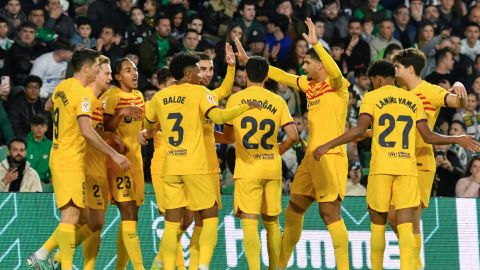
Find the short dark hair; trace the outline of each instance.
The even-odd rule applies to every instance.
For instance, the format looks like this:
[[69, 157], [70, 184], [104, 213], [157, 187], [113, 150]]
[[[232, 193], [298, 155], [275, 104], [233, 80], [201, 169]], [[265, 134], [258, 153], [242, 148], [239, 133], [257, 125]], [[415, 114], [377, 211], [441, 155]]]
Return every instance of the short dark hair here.
[[463, 129], [465, 132], [467, 129], [466, 125], [463, 121], [457, 120], [453, 120], [451, 124], [450, 123], [450, 127], [454, 124], [459, 124]]
[[324, 7], [329, 6], [335, 4], [338, 6], [339, 6], [336, 0], [324, 0], [323, 3], [323, 7], [326, 8]]
[[275, 3], [275, 8], [276, 8], [280, 5], [285, 2], [290, 2], [291, 4], [290, 0], [276, 0]]
[[354, 71], [354, 78], [358, 78], [362, 76], [367, 76], [367, 68], [362, 66], [361, 67], [355, 68]]
[[167, 67], [163, 67], [159, 69], [156, 74], [157, 74], [157, 79], [159, 84], [166, 84], [169, 78], [173, 78], [173, 77], [170, 71]]
[[467, 170], [465, 172], [465, 177], [468, 177], [472, 175], [472, 173], [470, 171], [472, 166], [474, 162], [478, 160], [479, 162], [480, 160], [480, 155], [476, 154], [474, 154], [471, 158], [469, 162], [468, 163]]
[[372, 63], [368, 69], [367, 74], [368, 77], [374, 77], [379, 76], [385, 78], [390, 78], [388, 77], [394, 78], [396, 73], [395, 70], [395, 66], [389, 61], [383, 60], [379, 60], [373, 63]]
[[285, 15], [276, 13], [270, 20], [269, 23], [271, 23], [280, 28], [283, 33], [286, 33], [288, 29], [289, 25], [289, 20], [287, 16]]
[[199, 61], [200, 60], [198, 56], [194, 54], [185, 52], [180, 52], [174, 56], [170, 63], [169, 68], [171, 72], [173, 77], [177, 80], [179, 80], [183, 78], [185, 74], [185, 69], [192, 67], [194, 67]]
[[8, 21], [5, 17], [1, 17], [0, 15], [0, 23], [6, 23], [7, 25], [8, 27], [9, 25], [8, 26]]
[[445, 58], [448, 53], [452, 54], [452, 53], [449, 48], [445, 48], [438, 50], [435, 55], [435, 60], [437, 64]]
[[100, 53], [94, 50], [85, 48], [82, 48], [82, 49], [75, 51], [72, 57], [71, 61], [74, 72], [79, 72], [81, 69], [83, 65], [90, 65], [95, 62], [95, 58], [96, 60], [100, 55]]
[[39, 77], [35, 75], [29, 75], [25, 80], [24, 84], [25, 88], [29, 83], [38, 83], [41, 88], [43, 84], [43, 82], [40, 77]]
[[256, 6], [256, 1], [252, 0], [242, 0], [239, 5], [238, 10], [239, 11], [243, 11], [246, 5], [251, 5]]
[[309, 55], [311, 58], [316, 60], [317, 61], [321, 62], [320, 58], [316, 52], [313, 47], [309, 49], [308, 48], [306, 55]]
[[193, 33], [197, 34], [197, 36], [201, 34], [197, 33], [199, 32], [194, 29], [188, 28], [190, 29], [186, 29], [184, 35], [184, 37], [186, 37], [188, 33]]
[[395, 23], [393, 19], [388, 18], [384, 18], [380, 20], [379, 25], [380, 25], [385, 22], [389, 22], [393, 24], [394, 26], [395, 24]]
[[30, 28], [36, 30], [37, 28], [37, 27], [33, 22], [29, 21], [26, 21], [22, 23], [21, 24], [19, 28], [19, 31], [23, 30], [25, 28]]
[[408, 48], [406, 49], [405, 49], [395, 53], [392, 58], [393, 63], [399, 63], [405, 67], [413, 66], [416, 76], [420, 76], [421, 72], [425, 65], [426, 59], [426, 57], [424, 53], [420, 50], [413, 48]]
[[87, 25], [92, 26], [91, 21], [87, 18], [89, 17], [81, 16], [77, 18], [76, 19], [76, 26], [79, 27], [83, 25]]
[[[170, 23], [170, 18], [164, 14], [162, 13], [156, 17], [154, 21], [154, 25], [157, 26], [159, 24], [160, 20], [168, 20]], [[155, 0], [154, 2], [156, 2]]]
[[26, 149], [27, 145], [27, 143], [25, 139], [21, 137], [15, 137], [11, 139], [8, 144], [8, 150], [10, 150], [12, 145], [14, 142], [23, 143]]
[[362, 24], [361, 20], [360, 20], [356, 18], [352, 18], [352, 20], [351, 18], [348, 25], [350, 26], [352, 23], [359, 23], [361, 25]]
[[205, 60], [209, 61], [212, 60], [212, 59], [209, 54], [208, 54], [204, 52], [196, 52], [196, 54], [199, 58], [199, 60]]
[[[113, 77], [118, 74], [120, 74], [121, 69], [123, 62], [130, 61], [128, 62], [134, 63], [128, 58], [124, 57], [122, 58], [117, 60], [114, 64], [112, 72]], [[119, 86], [118, 81], [114, 78], [114, 83], [118, 86]]]
[[193, 22], [193, 20], [197, 19], [202, 21], [203, 23], [203, 19], [197, 14], [193, 14], [189, 16], [187, 21], [189, 25], [190, 24]]
[[28, 15], [30, 16], [32, 13], [32, 11], [41, 10], [44, 15], [45, 15], [45, 9], [39, 5], [33, 5], [33, 7], [29, 10]]
[[39, 113], [32, 115], [31, 125], [48, 125], [48, 118], [43, 114]]
[[61, 50], [74, 51], [74, 47], [73, 47], [68, 39], [62, 38], [58, 38], [53, 44], [53, 48], [56, 52], [56, 50]]
[[264, 57], [258, 56], [253, 56], [248, 59], [248, 60], [246, 64], [246, 71], [247, 77], [250, 81], [255, 83], [259, 83], [263, 82], [268, 75], [269, 67], [268, 59], [267, 61]]
[[116, 27], [110, 24], [106, 24], [108, 25], [105, 25], [101, 28], [103, 32], [104, 27], [105, 28], [107, 28], [112, 30], [114, 36], [117, 32]]
[[480, 27], [477, 23], [473, 22], [469, 22], [464, 26], [465, 32], [467, 28], [470, 27], [475, 27], [480, 30]]

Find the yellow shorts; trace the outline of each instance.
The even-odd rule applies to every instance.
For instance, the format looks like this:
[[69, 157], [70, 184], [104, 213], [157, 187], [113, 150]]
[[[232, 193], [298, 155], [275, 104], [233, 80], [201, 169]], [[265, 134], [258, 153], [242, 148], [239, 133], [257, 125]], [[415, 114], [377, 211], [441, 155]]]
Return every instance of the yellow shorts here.
[[78, 207], [84, 208], [86, 203], [86, 179], [84, 170], [74, 171], [67, 171], [51, 170], [53, 187], [57, 206], [59, 209], [64, 206], [71, 201]]
[[290, 191], [291, 194], [298, 194], [308, 196], [314, 198], [319, 202], [328, 202], [335, 201], [339, 196], [343, 201], [346, 191], [346, 186], [348, 170], [348, 162], [346, 154], [326, 154], [318, 161], [314, 160], [312, 153], [307, 152], [296, 173]]
[[372, 209], [378, 212], [389, 212], [390, 205], [394, 206], [395, 210], [414, 207], [418, 206], [420, 202], [420, 196], [418, 186], [418, 177], [416, 176], [381, 175], [370, 175], [368, 178], [367, 193], [366, 198], [368, 206]]
[[102, 176], [96, 176], [86, 175], [86, 197], [87, 205], [90, 209], [105, 210], [107, 209], [109, 188], [107, 178]]
[[158, 208], [161, 213], [165, 213], [164, 193], [163, 184], [163, 180], [160, 174], [153, 174], [151, 175], [152, 179], [152, 184], [154, 189], [157, 206]]
[[144, 178], [143, 171], [133, 171], [125, 172], [115, 167], [108, 170], [109, 183], [111, 195], [114, 202], [121, 202], [136, 201], [137, 206], [143, 205], [144, 201]]
[[281, 200], [282, 190], [282, 179], [235, 179], [234, 194], [234, 210], [235, 214], [239, 214], [241, 212], [248, 214], [262, 214], [270, 216], [276, 216], [280, 214], [282, 210]]
[[431, 193], [434, 179], [435, 177], [435, 172], [429, 171], [418, 171], [418, 183], [420, 195], [421, 202], [424, 208], [428, 208]]
[[220, 194], [220, 183], [219, 176], [216, 172], [215, 174], [194, 175], [172, 176], [163, 176], [164, 205], [165, 209], [172, 209], [184, 207], [188, 207], [192, 211], [196, 211], [206, 209], [213, 207], [216, 202], [220, 209], [222, 206]]

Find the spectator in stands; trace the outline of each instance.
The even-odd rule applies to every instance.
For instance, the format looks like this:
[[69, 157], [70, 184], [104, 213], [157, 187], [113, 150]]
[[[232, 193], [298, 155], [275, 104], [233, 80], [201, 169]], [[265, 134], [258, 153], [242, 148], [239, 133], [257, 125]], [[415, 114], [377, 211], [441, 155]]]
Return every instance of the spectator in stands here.
[[184, 51], [190, 52], [194, 52], [197, 51], [197, 48], [199, 44], [200, 39], [200, 35], [199, 34], [196, 30], [192, 29], [187, 29], [183, 38], [182, 43], [183, 44], [182, 49]]
[[237, 38], [241, 41], [242, 45], [244, 45], [245, 36], [243, 30], [239, 24], [231, 24], [228, 29], [225, 38], [220, 41], [216, 43], [215, 50], [216, 56], [214, 59], [214, 64], [216, 71], [220, 76], [224, 77], [226, 73], [227, 68], [227, 64], [225, 61], [225, 43], [231, 44], [235, 52], [237, 51], [236, 46], [234, 43], [234, 39]]
[[456, 185], [455, 190], [455, 194], [457, 198], [480, 198], [480, 156], [474, 156], [469, 163], [468, 169], [464, 178], [459, 179]]
[[43, 114], [36, 114], [32, 116], [31, 127], [31, 131], [27, 137], [27, 160], [30, 164], [33, 169], [39, 174], [40, 180], [44, 183], [51, 183], [51, 175], [49, 166], [49, 162], [50, 152], [52, 145], [52, 141], [46, 138], [45, 134], [48, 129], [48, 118]]
[[276, 83], [276, 88], [275, 86], [274, 91], [275, 93], [283, 98], [287, 104], [290, 114], [296, 114], [300, 113], [300, 98], [297, 91], [292, 89], [288, 86], [284, 84], [280, 83]]
[[53, 45], [54, 51], [43, 54], [36, 59], [31, 70], [30, 75], [34, 75], [40, 77], [43, 82], [40, 92], [40, 97], [44, 99], [49, 98], [60, 81], [65, 79], [68, 61], [71, 60], [73, 53], [73, 48], [68, 40], [62, 38], [58, 38]]
[[391, 19], [392, 15], [391, 11], [386, 9], [381, 5], [379, 0], [367, 0], [359, 7], [355, 10], [353, 15], [356, 19], [363, 20], [367, 18], [371, 19], [374, 23], [374, 27], [373, 34], [379, 33], [381, 22], [387, 19]]
[[167, 54], [173, 55], [174, 52], [178, 51], [177, 41], [170, 36], [171, 27], [169, 18], [161, 14], [156, 21], [155, 32], [146, 38], [138, 47], [140, 61], [139, 62], [139, 68], [148, 75], [155, 73], [157, 69], [166, 65]]
[[396, 44], [389, 44], [385, 49], [384, 55], [382, 59], [391, 60], [392, 56], [397, 52], [401, 50], [402, 48]]
[[[466, 169], [467, 163], [472, 154], [474, 154], [469, 151], [468, 151], [459, 145], [457, 144], [453, 144], [449, 146], [449, 150], [451, 150], [455, 153], [459, 160], [462, 167], [462, 169]], [[464, 123], [460, 121], [456, 120], [453, 120], [451, 124], [450, 123], [449, 135], [465, 135], [466, 133], [466, 127]]]
[[396, 7], [394, 12], [395, 30], [393, 36], [401, 42], [403, 48], [410, 48], [415, 41], [415, 38], [417, 33], [416, 31], [417, 27], [416, 27], [411, 19], [410, 14], [410, 10], [406, 5], [401, 4]]
[[327, 0], [323, 1], [324, 9], [323, 7], [321, 16], [325, 22], [325, 28], [324, 39], [330, 44], [331, 44], [347, 37], [348, 35], [348, 25], [349, 21], [348, 17], [344, 14], [340, 13], [340, 8], [339, 3], [335, 0]]
[[423, 20], [430, 23], [434, 26], [435, 31], [438, 33], [447, 23], [447, 22], [440, 18], [440, 14], [439, 11], [435, 5], [429, 5], [425, 6], [423, 14]]
[[14, 41], [8, 38], [9, 29], [10, 27], [6, 18], [2, 17], [0, 17], [0, 48], [4, 50], [9, 50], [13, 44], [15, 42]]
[[[92, 37], [98, 37], [103, 27], [109, 23], [110, 17], [112, 15], [112, 11], [116, 9], [116, 1], [112, 0], [95, 0], [88, 6], [87, 16], [91, 23], [92, 28], [93, 32]], [[156, 0], [151, 0], [154, 1]]]
[[467, 103], [464, 109], [462, 109], [457, 113], [453, 116], [453, 120], [457, 120], [463, 122], [466, 127], [466, 134], [472, 135], [478, 140], [480, 136], [480, 114], [478, 111], [478, 104], [479, 106], [478, 100], [479, 96], [472, 92], [467, 94]]
[[276, 14], [272, 19], [271, 17], [267, 27], [268, 32], [265, 36], [265, 40], [266, 44], [269, 48], [271, 53], [274, 47], [278, 44], [280, 44], [280, 47], [278, 55], [279, 60], [282, 64], [286, 59], [287, 55], [293, 42], [291, 38], [287, 34], [288, 27], [289, 23], [289, 19], [284, 15], [280, 14]]
[[264, 37], [264, 33], [256, 30], [255, 30], [251, 32], [247, 38], [247, 42], [248, 48], [251, 54], [253, 55], [260, 56], [264, 56], [264, 53], [266, 53], [269, 51], [266, 49], [266, 45]]
[[207, 48], [211, 46], [211, 44], [215, 43], [214, 39], [213, 41], [211, 35], [204, 35], [203, 26], [203, 22], [202, 18], [195, 14], [196, 15], [193, 15], [189, 16], [188, 21], [187, 28], [190, 29], [196, 30], [199, 34], [200, 42], [199, 40], [198, 51], [203, 51]]
[[11, 62], [12, 66], [12, 70], [14, 85], [23, 85], [25, 78], [29, 75], [35, 59], [47, 51], [46, 45], [36, 40], [35, 39], [35, 34], [36, 28], [35, 24], [27, 21], [20, 26], [17, 39], [9, 51], [10, 58], [15, 60]]
[[480, 43], [479, 39], [480, 35], [480, 27], [478, 24], [474, 23], [469, 23], [465, 28], [464, 35], [465, 33], [465, 38], [461, 40], [462, 45], [461, 46], [461, 52], [469, 57], [474, 61], [477, 55], [480, 54]]
[[362, 178], [364, 177], [362, 172], [362, 168], [361, 167], [360, 162], [354, 162], [356, 163], [350, 165], [348, 175], [346, 189], [346, 196], [366, 196], [366, 189], [361, 183]]
[[450, 149], [448, 145], [435, 145], [434, 148], [436, 152], [436, 158], [437, 174], [438, 182], [437, 180], [436, 194], [437, 196], [454, 197], [455, 195], [455, 186], [458, 180], [464, 173], [464, 168], [461, 163], [456, 153]]
[[151, 27], [144, 21], [145, 15], [142, 9], [138, 7], [132, 7], [130, 17], [131, 21], [130, 24], [127, 26], [124, 35], [124, 42], [126, 46], [131, 47], [136, 47], [142, 43], [145, 38], [151, 34]]
[[435, 84], [439, 85], [440, 83], [444, 83], [448, 82], [451, 86], [455, 81], [451, 74], [452, 69], [453, 71], [454, 64], [453, 55], [449, 48], [445, 48], [436, 52], [435, 59], [436, 64], [435, 69], [432, 73], [425, 78], [426, 81]]
[[292, 40], [299, 36], [303, 33], [307, 33], [307, 29], [305, 23], [301, 20], [294, 16], [292, 3], [288, 0], [276, 0], [275, 3], [276, 6], [275, 11], [278, 14], [282, 14], [288, 17], [289, 21], [287, 34]]
[[307, 137], [308, 135], [306, 129], [305, 130], [306, 125], [304, 117], [300, 114], [296, 114], [292, 115], [293, 120], [298, 132], [299, 136], [299, 141], [295, 143], [292, 147], [296, 154], [297, 160], [297, 164], [300, 164], [305, 154]]
[[28, 20], [32, 22], [36, 25], [36, 38], [51, 44], [58, 36], [58, 35], [54, 30], [47, 28], [44, 27], [45, 23], [45, 11], [42, 7], [38, 6], [34, 6], [30, 11], [28, 16]]
[[472, 91], [480, 97], [480, 76], [476, 76], [473, 81], [471, 87]]
[[14, 138], [9, 142], [8, 149], [9, 153], [6, 159], [0, 163], [0, 192], [41, 192], [42, 190], [41, 182], [39, 176], [26, 160], [26, 142], [20, 138]]
[[114, 26], [110, 25], [105, 25], [102, 29], [101, 33], [99, 37], [96, 41], [96, 50], [110, 59], [112, 65], [116, 63], [116, 61], [124, 56], [124, 51], [119, 45], [115, 44], [115, 37], [117, 33]]
[[153, 29], [155, 26], [155, 17], [157, 14], [159, 7], [160, 3], [158, 1], [154, 0], [147, 0], [144, 2], [143, 9], [145, 13], [146, 12], [144, 21], [149, 27]]
[[114, 9], [109, 12], [106, 16], [108, 18], [106, 22], [102, 27], [106, 25], [111, 25], [115, 27], [115, 33], [121, 35], [124, 33], [126, 28], [130, 22], [130, 13], [133, 6], [132, 0], [116, 0], [116, 5]]
[[59, 36], [67, 39], [71, 39], [75, 33], [74, 23], [73, 19], [64, 13], [61, 5], [60, 0], [47, 0], [47, 5], [44, 7], [48, 14], [48, 18], [46, 20], [44, 27], [48, 29], [54, 30]]
[[26, 21], [26, 17], [23, 11], [22, 12], [22, 8], [20, 0], [7, 0], [5, 5], [0, 11], [0, 17], [7, 19], [9, 26], [9, 31], [8, 35], [11, 36], [15, 33], [15, 29], [18, 29], [22, 23]]
[[372, 19], [370, 18], [365, 18], [362, 22], [362, 33], [361, 35], [362, 39], [368, 43], [370, 43], [375, 37], [373, 34], [374, 27], [374, 23]]
[[[452, 75], [455, 81], [459, 81], [463, 82], [467, 85], [471, 85], [471, 77], [474, 71], [474, 61], [466, 55], [460, 52], [462, 47], [461, 40], [459, 36], [451, 36], [450, 41], [452, 42], [452, 46], [451, 50], [453, 57], [454, 62], [454, 66], [452, 71]], [[466, 86], [468, 90], [468, 88], [470, 87]]]
[[349, 71], [353, 71], [358, 68], [367, 68], [369, 65], [371, 57], [370, 56], [370, 48], [368, 43], [361, 38], [362, 28], [361, 23], [358, 19], [353, 19], [349, 21], [348, 30], [348, 35], [343, 41], [346, 46], [345, 54]]
[[87, 48], [91, 49], [96, 47], [96, 39], [92, 37], [92, 25], [90, 21], [87, 17], [78, 17], [76, 20], [75, 29], [76, 27], [76, 32], [70, 41], [72, 46], [76, 49], [83, 48]]
[[460, 10], [455, 7], [455, 1], [449, 0], [440, 0], [440, 5], [438, 8], [441, 21], [442, 20], [452, 27], [453, 33], [457, 35], [462, 34], [462, 18], [463, 14], [461, 14]]
[[5, 103], [0, 98], [0, 144], [5, 145], [14, 137], [14, 133], [4, 105]]
[[370, 88], [370, 81], [368, 77], [367, 76], [367, 67], [361, 67], [354, 70], [354, 82], [351, 87], [351, 90], [356, 93], [356, 98], [355, 107], [358, 111], [359, 110], [363, 96], [367, 93]]
[[332, 57], [339, 68], [344, 75], [348, 73], [348, 67], [346, 57], [344, 53], [345, 53], [345, 46], [341, 40], [332, 43], [331, 46], [331, 52]]
[[187, 29], [186, 10], [184, 6], [180, 4], [174, 4], [166, 7], [164, 13], [170, 16], [171, 30], [171, 34], [169, 35], [178, 41], [183, 38], [186, 30]]
[[449, 37], [447, 36], [438, 35], [428, 42], [424, 46], [421, 50], [425, 54], [427, 58], [425, 66], [423, 70], [422, 69], [421, 77], [423, 78], [427, 76], [432, 73], [435, 69], [436, 63], [436, 58], [435, 60], [436, 54], [437, 52], [443, 49], [451, 49], [453, 45]]
[[23, 93], [19, 93], [17, 96], [13, 96], [9, 104], [9, 117], [16, 135], [17, 136], [25, 138], [30, 131], [33, 115], [40, 113], [44, 113], [44, 100], [40, 99], [40, 89], [42, 86], [42, 81], [39, 77], [34, 75], [30, 75], [25, 79], [24, 89]]
[[[417, 40], [412, 46], [421, 50], [425, 53], [427, 54], [429, 53], [425, 48], [427, 44], [434, 39], [435, 35], [435, 30], [433, 24], [427, 21], [420, 23], [420, 24], [418, 28], [418, 35]], [[434, 42], [438, 44], [439, 39], [435, 39]]]
[[296, 17], [300, 20], [304, 20], [308, 17], [312, 18], [315, 14], [315, 10], [314, 12], [313, 7], [309, 1], [303, 0], [295, 0], [297, 1], [293, 1], [293, 15]]
[[480, 25], [480, 8], [479, 6], [475, 6], [471, 8], [468, 14], [468, 20], [466, 24], [471, 23], [469, 22], [477, 23], [475, 24]]
[[410, 3], [410, 10], [411, 18], [414, 24], [418, 24], [422, 20], [424, 4], [422, 0], [411, 0]]
[[[293, 43], [287, 56], [284, 66], [287, 69], [292, 69], [294, 70], [293, 74], [297, 75], [301, 75], [305, 74], [304, 70], [303, 69], [304, 59], [306, 54], [308, 50], [308, 44], [303, 37], [298, 37]], [[292, 111], [291, 114], [295, 114]]]
[[234, 22], [235, 24], [239, 24], [242, 28], [245, 37], [248, 37], [251, 32], [256, 31], [260, 31], [265, 32], [265, 27], [255, 18], [256, 14], [256, 1], [252, 0], [242, 0], [239, 5], [238, 10], [240, 16], [235, 19]]
[[0, 46], [0, 76], [8, 76], [9, 81], [11, 81], [10, 78], [12, 78], [12, 71], [11, 64], [8, 52], [2, 48]]
[[385, 19], [380, 22], [380, 28], [379, 35], [370, 42], [371, 60], [372, 61], [383, 58], [385, 48], [390, 44], [396, 44], [402, 46], [400, 42], [393, 37], [394, 27], [394, 22], [390, 19]]
[[322, 45], [327, 51], [330, 51], [330, 48], [328, 42], [323, 39], [325, 32], [325, 20], [320, 17], [317, 17], [312, 19], [314, 21], [316, 34], [319, 41]]
[[246, 88], [246, 82], [247, 84], [246, 77], [246, 72], [244, 67], [239, 67], [235, 69], [234, 85], [238, 85], [242, 90]]

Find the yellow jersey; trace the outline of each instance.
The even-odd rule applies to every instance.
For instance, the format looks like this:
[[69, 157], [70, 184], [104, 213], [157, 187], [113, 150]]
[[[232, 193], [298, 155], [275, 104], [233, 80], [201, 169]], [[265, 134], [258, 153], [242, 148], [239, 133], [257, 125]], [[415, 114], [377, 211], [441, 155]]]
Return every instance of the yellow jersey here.
[[[141, 118], [136, 120], [129, 117], [125, 117], [119, 124], [115, 132], [122, 140], [129, 150], [126, 156], [132, 164], [132, 170], [136, 171], [143, 170], [143, 164], [141, 152], [141, 147], [138, 141], [138, 137], [143, 127], [143, 122]], [[103, 94], [102, 99], [104, 107], [102, 112], [106, 115], [114, 115], [120, 109], [131, 106], [139, 107], [144, 111], [145, 103], [141, 91], [133, 90], [130, 92], [126, 92], [117, 87], [113, 87]]]
[[173, 85], [162, 90], [156, 93], [150, 102], [149, 109], [146, 115], [147, 121], [153, 123], [159, 121], [162, 132], [166, 143], [165, 150], [165, 161], [161, 176], [176, 175], [209, 174], [207, 158], [208, 154], [207, 150], [205, 146], [204, 133], [205, 118], [209, 111], [217, 106], [213, 97], [208, 89], [202, 86], [185, 83], [178, 85]]
[[[307, 144], [307, 151], [313, 152], [315, 148], [343, 134], [345, 130], [348, 102], [349, 97], [348, 88], [350, 84], [347, 80], [343, 78], [343, 86], [339, 89], [333, 89], [329, 83], [329, 77], [319, 84], [308, 80], [306, 76], [300, 76], [297, 81], [298, 87], [305, 92], [307, 98], [308, 120], [308, 128], [309, 134]], [[346, 150], [344, 146], [339, 146], [334, 148], [330, 149], [328, 153], [341, 153], [346, 154]]]
[[282, 180], [282, 164], [277, 142], [278, 132], [280, 128], [286, 125], [293, 124], [293, 119], [289, 112], [286, 102], [278, 95], [261, 87], [256, 86], [252, 86], [231, 96], [227, 103], [227, 109], [243, 104], [253, 100], [259, 102], [262, 106], [262, 110], [249, 110], [241, 116], [228, 123], [234, 127], [236, 158], [234, 175], [234, 179], [245, 178], [272, 179]]
[[[150, 168], [152, 176], [153, 175], [162, 175], [161, 171], [163, 166], [165, 153], [165, 143], [161, 130], [157, 131], [153, 138], [154, 145], [154, 149], [153, 156], [151, 160], [151, 164]], [[146, 101], [145, 107], [146, 115], [148, 115], [148, 111], [151, 109], [150, 106], [150, 101]]]
[[[430, 129], [433, 129], [441, 108], [442, 107], [446, 107], [446, 98], [449, 92], [443, 88], [439, 86], [431, 84], [423, 80], [418, 86], [410, 91], [411, 92], [419, 97], [424, 106], [425, 111]], [[436, 164], [434, 155], [433, 146], [430, 144], [426, 144], [417, 130], [416, 152], [417, 164], [419, 170], [432, 171], [436, 171]]]
[[423, 105], [419, 98], [412, 93], [392, 85], [388, 85], [369, 92], [364, 95], [360, 109], [360, 114], [366, 114], [370, 116], [372, 120], [372, 158], [370, 164], [370, 174], [406, 175], [417, 176], [417, 172], [415, 152], [416, 136], [416, 123], [420, 121], [427, 121]]
[[[86, 174], [91, 176], [95, 176], [106, 177], [106, 155], [102, 152], [90, 144], [87, 143], [86, 158], [85, 157], [86, 170]], [[94, 102], [92, 102], [93, 106], [92, 121], [92, 126], [96, 131], [100, 133], [104, 131], [103, 116], [103, 111], [102, 100], [95, 98]]]
[[75, 78], [70, 78], [59, 83], [52, 94], [53, 110], [53, 142], [50, 156], [49, 165], [52, 170], [71, 171], [85, 170], [85, 163], [84, 159], [86, 150], [86, 140], [81, 134], [77, 118], [83, 116], [92, 117], [92, 102], [96, 99], [91, 90], [85, 87]]

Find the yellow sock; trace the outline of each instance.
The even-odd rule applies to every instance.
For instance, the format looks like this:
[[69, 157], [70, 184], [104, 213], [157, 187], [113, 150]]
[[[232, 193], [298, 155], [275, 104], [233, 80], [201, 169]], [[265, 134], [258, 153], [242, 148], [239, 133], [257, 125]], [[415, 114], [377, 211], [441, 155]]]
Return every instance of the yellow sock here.
[[75, 226], [71, 224], [60, 223], [58, 227], [57, 238], [59, 245], [61, 260], [62, 269], [72, 269], [73, 265], [73, 259], [75, 248]]
[[192, 236], [190, 240], [190, 245], [189, 250], [190, 248], [190, 253], [189, 270], [198, 270], [199, 258], [199, 239], [202, 231], [202, 227], [194, 226], [194, 228]]
[[267, 247], [269, 258], [269, 265], [268, 270], [277, 270], [279, 267], [279, 260], [281, 247], [282, 235], [281, 237], [280, 227], [278, 219], [270, 222], [264, 221], [263, 222], [267, 232]]
[[399, 235], [399, 239], [400, 261], [400, 269], [403, 270], [411, 269], [411, 264], [413, 257], [413, 241], [414, 243], [413, 234], [412, 223], [404, 223], [397, 226]]
[[414, 243], [413, 250], [414, 254], [413, 255], [416, 262], [415, 265], [415, 269], [419, 269], [423, 268], [423, 266], [420, 254], [421, 253], [422, 241], [421, 234], [413, 234], [414, 238]]
[[218, 217], [213, 217], [211, 218], [203, 219], [203, 227], [202, 232], [200, 236], [199, 243], [200, 253], [199, 258], [199, 266], [209, 266], [215, 248], [217, 243], [218, 233]]
[[49, 252], [51, 252], [56, 248], [58, 247], [57, 235], [58, 229], [58, 225], [57, 227], [47, 240], [42, 246], [42, 248], [43, 248]]
[[179, 228], [177, 235], [177, 249], [176, 264], [177, 270], [180, 270], [185, 268], [184, 265], [185, 265], [184, 260], [183, 247], [181, 241], [184, 231], [180, 229]]
[[127, 266], [128, 260], [128, 255], [123, 239], [122, 226], [122, 222], [119, 227], [119, 230], [117, 234], [117, 258], [116, 263], [115, 270], [125, 270]]
[[134, 270], [142, 270], [144, 269], [141, 252], [140, 243], [137, 232], [137, 222], [130, 220], [122, 221], [122, 226], [121, 228], [123, 241]]
[[94, 232], [93, 231], [92, 235], [83, 241], [82, 245], [84, 258], [84, 270], [93, 270], [95, 269], [95, 265], [96, 259], [98, 255], [100, 244], [100, 230], [98, 230]]
[[[90, 236], [93, 232], [90, 229], [87, 224], [81, 226], [79, 225], [75, 225], [75, 247], [77, 246]], [[58, 262], [60, 261], [61, 257], [60, 252], [57, 252], [54, 256], [54, 260]]]
[[162, 244], [163, 236], [160, 240], [159, 244], [158, 251], [157, 255], [155, 257], [155, 261], [158, 262], [163, 262], [163, 253], [161, 248]]
[[371, 231], [370, 246], [371, 252], [370, 257], [372, 270], [383, 270], [383, 262], [385, 246], [385, 237], [386, 225], [378, 225], [371, 223]]
[[328, 230], [332, 238], [336, 260], [337, 268], [338, 270], [342, 270], [349, 269], [348, 245], [348, 235], [346, 227], [344, 223], [343, 219], [338, 221], [331, 224], [327, 225]]
[[282, 269], [286, 269], [289, 260], [294, 248], [295, 248], [296, 244], [300, 239], [303, 227], [304, 216], [291, 210], [288, 207], [285, 211], [285, 221], [284, 230], [282, 238], [279, 265]]
[[242, 219], [243, 239], [245, 254], [248, 264], [248, 268], [251, 270], [260, 270], [260, 250], [261, 250], [259, 233], [258, 228], [259, 221], [257, 220], [244, 218]]
[[162, 238], [161, 244], [161, 248], [163, 255], [163, 270], [175, 270], [176, 259], [177, 251], [177, 233], [180, 227], [180, 222], [173, 222], [165, 221], [165, 227]]

